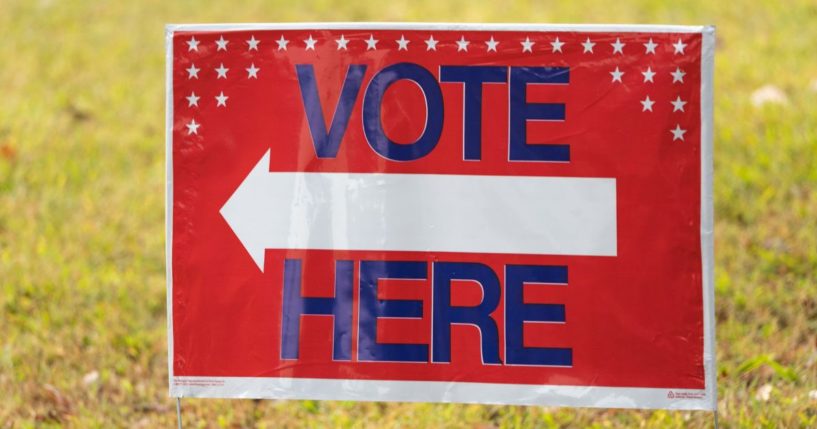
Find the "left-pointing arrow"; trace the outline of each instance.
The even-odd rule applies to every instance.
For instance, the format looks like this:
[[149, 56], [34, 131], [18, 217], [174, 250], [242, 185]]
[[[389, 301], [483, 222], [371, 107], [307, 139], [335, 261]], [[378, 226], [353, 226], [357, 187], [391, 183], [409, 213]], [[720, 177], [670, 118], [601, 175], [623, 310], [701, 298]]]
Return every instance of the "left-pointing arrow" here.
[[616, 198], [616, 180], [606, 178], [491, 176], [423, 174], [269, 172], [270, 154], [268, 150], [253, 168], [220, 212], [259, 268], [263, 271], [265, 249], [366, 250], [401, 251], [613, 256], [617, 254]]

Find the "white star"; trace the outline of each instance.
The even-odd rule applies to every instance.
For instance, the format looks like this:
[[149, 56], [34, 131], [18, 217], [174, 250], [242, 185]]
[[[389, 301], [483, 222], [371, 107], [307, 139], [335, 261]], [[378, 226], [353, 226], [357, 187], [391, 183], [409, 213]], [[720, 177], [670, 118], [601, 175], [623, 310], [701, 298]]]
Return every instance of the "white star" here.
[[584, 48], [583, 53], [593, 53], [593, 48], [596, 43], [591, 41], [588, 36], [585, 42], [581, 43]]
[[188, 101], [188, 107], [190, 107], [194, 106], [198, 107], [198, 101], [200, 97], [195, 95], [195, 93], [191, 91], [191, 95], [186, 97]]
[[257, 74], [260, 70], [260, 68], [258, 68], [252, 63], [250, 67], [245, 69], [248, 73], [248, 79], [253, 78], [257, 79]]
[[554, 40], [556, 41], [550, 42], [550, 43], [552, 47], [552, 51], [553, 53], [558, 52], [562, 53], [562, 47], [564, 44], [564, 42], [561, 42], [558, 37]]
[[188, 52], [191, 51], [198, 51], [198, 46], [200, 42], [193, 37], [192, 36], [190, 40], [186, 42], [188, 45]]
[[372, 34], [371, 33], [369, 39], [365, 40], [365, 41], [367, 45], [367, 50], [376, 50], [376, 44], [377, 44], [379, 40], [375, 39], [374, 39]]
[[427, 51], [433, 50], [436, 51], [436, 45], [437, 45], [439, 41], [434, 39], [432, 35], [430, 35], [429, 39], [425, 40], [425, 42], [427, 46]]
[[197, 123], [192, 118], [190, 123], [186, 124], [186, 126], [188, 129], [188, 135], [194, 134], [198, 134], [197, 131], [200, 126], [201, 125]]
[[681, 68], [676, 67], [676, 71], [669, 73], [672, 75], [673, 79], [673, 83], [679, 82], [683, 83], [684, 81], [684, 77], [686, 73], [680, 69]]
[[245, 42], [248, 44], [248, 51], [250, 50], [254, 50], [258, 51], [258, 46], [260, 42], [260, 41], [255, 39], [253, 34], [250, 39]]
[[229, 69], [224, 67], [223, 63], [222, 62], [219, 67], [215, 69], [218, 75], [217, 74], [217, 79], [221, 79], [222, 78], [226, 79], [227, 77], [227, 73]]
[[461, 36], [461, 39], [458, 41], [456, 41], [457, 47], [457, 51], [466, 51], [466, 53], [468, 49], [467, 47], [470, 42], [464, 39], [464, 36]]
[[658, 45], [659, 44], [654, 43], [651, 37], [648, 42], [644, 43], [645, 49], [646, 49], [645, 54], [656, 54], [655, 50]]
[[201, 70], [198, 68], [193, 64], [186, 70], [188, 73], [188, 79], [190, 79], [194, 78], [198, 79], [198, 72]]
[[226, 102], [229, 97], [224, 95], [222, 90], [219, 95], [215, 97], [215, 98], [217, 102], [217, 107], [222, 106], [226, 107]]
[[308, 38], [308, 39], [303, 40], [306, 45], [305, 51], [306, 50], [315, 50], [315, 45], [317, 41], [315, 38], [314, 40], [311, 34], [310, 34]]
[[613, 48], [613, 54], [620, 53], [618, 54], [623, 54], [623, 48], [626, 44], [621, 42], [619, 38], [617, 38], [615, 43], [610, 43]]
[[398, 51], [401, 50], [408, 50], [408, 45], [410, 41], [406, 39], [405, 39], [403, 35], [402, 34], [400, 40], [395, 40], [398, 45]]
[[616, 69], [610, 73], [612, 76], [612, 82], [616, 82], [617, 81], [621, 83], [624, 72], [620, 71], [618, 67], [616, 67]]
[[336, 39], [335, 41], [337, 44], [337, 50], [348, 50], [347, 45], [349, 41], [347, 38], [346, 40], [343, 34], [342, 34], [340, 38], [341, 39]]
[[676, 124], [676, 128], [674, 130], [670, 130], [670, 131], [673, 135], [673, 141], [678, 140], [684, 140], [684, 135], [687, 131], [683, 129], [681, 129], [679, 124]]
[[687, 102], [680, 99], [680, 96], [678, 96], [675, 101], [670, 101], [670, 102], [673, 106], [673, 112], [679, 111], [684, 112], [684, 106]]
[[685, 46], [686, 48], [687, 44], [683, 43], [680, 37], [676, 43], [672, 45], [674, 48], [674, 54], [684, 54]]
[[642, 74], [644, 77], [644, 82], [653, 82], [654, 84], [654, 79], [653, 79], [656, 73], [651, 70], [651, 66], [650, 68], [649, 66], [647, 70], [642, 72]]
[[497, 50], [497, 46], [500, 42], [493, 40], [495, 39], [491, 36], [490, 40], [486, 41], [485, 43], [487, 47], [487, 51], [489, 52], [491, 51], [496, 52]]
[[276, 40], [277, 46], [278, 44], [278, 49], [276, 50], [282, 50], [286, 51], [287, 49], [287, 45], [289, 42], [289, 40], [285, 39], [284, 35], [282, 34], [278, 40]]
[[525, 41], [521, 42], [520, 42], [523, 48], [523, 52], [532, 52], [532, 46], [536, 43], [531, 41], [530, 41], [529, 37], [526, 37]]
[[641, 112], [648, 111], [653, 111], [652, 106], [654, 105], [655, 101], [650, 99], [648, 95], [647, 95], [645, 99], [640, 101], [643, 107]]
[[221, 51], [222, 50], [226, 51], [227, 49], [227, 45], [230, 41], [225, 40], [222, 35], [219, 40], [216, 41], [217, 47], [217, 51]]

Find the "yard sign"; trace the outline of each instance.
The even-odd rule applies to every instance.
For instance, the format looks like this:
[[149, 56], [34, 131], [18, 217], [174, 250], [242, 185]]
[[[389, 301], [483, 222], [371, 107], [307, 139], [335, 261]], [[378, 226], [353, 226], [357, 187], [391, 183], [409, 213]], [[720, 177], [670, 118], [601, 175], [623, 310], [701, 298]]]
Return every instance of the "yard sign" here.
[[716, 404], [712, 267], [712, 76], [714, 32], [710, 27], [652, 26], [395, 24], [177, 25], [167, 29], [167, 231], [170, 392], [172, 396], [458, 402], [713, 410]]

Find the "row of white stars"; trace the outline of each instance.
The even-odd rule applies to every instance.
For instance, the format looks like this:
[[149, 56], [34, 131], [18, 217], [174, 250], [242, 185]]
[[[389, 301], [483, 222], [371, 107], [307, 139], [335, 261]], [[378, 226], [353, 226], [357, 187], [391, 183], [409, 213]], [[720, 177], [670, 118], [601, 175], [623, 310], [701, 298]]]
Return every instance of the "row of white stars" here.
[[[198, 101], [202, 98], [196, 95], [194, 91], [191, 91], [191, 94], [185, 98], [187, 99], [188, 103], [188, 107], [199, 107]], [[224, 94], [222, 90], [219, 95], [214, 97], [217, 103], [216, 107], [226, 107], [226, 103], [229, 97]]]
[[[193, 36], [186, 42], [188, 45], [188, 52], [193, 51], [198, 52], [198, 47], [201, 42]], [[227, 46], [230, 42], [222, 37], [224, 36], [220, 36], [219, 40], [215, 41], [217, 47], [217, 51], [227, 51]], [[248, 47], [248, 51], [253, 50], [258, 50], [258, 46], [261, 42], [253, 37], [252, 35], [251, 39], [246, 40]]]
[[[639, 101], [642, 105], [642, 112], [653, 111], [653, 105], [657, 102], [650, 99], [649, 95], [647, 95], [644, 100]], [[684, 112], [684, 106], [688, 102], [681, 100], [680, 96], [677, 96], [676, 100], [670, 102], [673, 106], [673, 112], [677, 112], [679, 111]]]
[[[669, 73], [673, 78], [672, 83], [684, 83], [684, 76], [687, 74], [677, 66], [675, 71]], [[612, 77], [611, 82], [616, 82], [623, 83], [622, 78], [625, 73], [618, 68], [620, 67], [616, 67], [613, 71], [609, 72]], [[657, 73], [652, 71], [651, 67], [648, 67], [647, 70], [641, 72], [644, 78], [643, 82], [645, 83], [649, 82], [654, 84], [654, 78]]]
[[[348, 45], [351, 40], [342, 35], [334, 40], [337, 45], [337, 50], [348, 50]], [[424, 40], [426, 47], [426, 51], [436, 51], [439, 41], [431, 34], [428, 39]], [[566, 43], [560, 40], [558, 36], [550, 43], [552, 53], [561, 52]], [[456, 42], [458, 52], [467, 52], [470, 42], [463, 35]], [[483, 42], [488, 52], [496, 52], [500, 43], [491, 36], [489, 40]], [[533, 47], [536, 43], [527, 36], [524, 41], [519, 42], [522, 47], [522, 52], [533, 52]], [[645, 54], [656, 54], [656, 49], [659, 45], [650, 38], [648, 42], [642, 44], [645, 48]], [[583, 53], [594, 53], [594, 47], [597, 43], [588, 38], [582, 43]], [[687, 45], [680, 38], [673, 45], [675, 55], [684, 54]], [[308, 39], [303, 39], [305, 50], [315, 50], [318, 40], [309, 35]], [[613, 49], [613, 54], [622, 54], [626, 43], [622, 42], [617, 38], [615, 42], [610, 44]], [[251, 36], [246, 42], [248, 51], [258, 51], [260, 41]], [[378, 41], [371, 33], [368, 39], [363, 40], [367, 46], [366, 50], [376, 50]], [[408, 51], [410, 41], [401, 35], [400, 39], [394, 40], [400, 50]], [[275, 42], [279, 51], [288, 49], [289, 40], [282, 35]], [[198, 47], [201, 42], [193, 36], [187, 42], [189, 51], [198, 51]], [[220, 39], [216, 41], [217, 51], [226, 50], [229, 42], [220, 35]]]
[[[222, 62], [218, 67], [214, 69], [217, 74], [217, 79], [227, 79], [227, 74], [230, 69], [225, 67]], [[261, 69], [257, 67], [252, 63], [250, 67], [245, 69], [247, 72], [247, 77], [248, 79], [252, 78], [257, 79], [258, 77], [258, 73]], [[198, 73], [203, 69], [195, 67], [195, 64], [193, 64], [188, 68], [186, 70], [188, 74], [188, 79], [198, 79]]]
[[[683, 83], [686, 73], [677, 66], [676, 70], [670, 73], [673, 79], [672, 83]], [[643, 76], [643, 83], [647, 82], [654, 83], [654, 77], [657, 73], [653, 71], [650, 66], [646, 70], [641, 72]], [[188, 79], [198, 79], [201, 69], [192, 64], [187, 70], [188, 75]], [[618, 68], [608, 73], [612, 76], [612, 82], [616, 82], [623, 83], [622, 78], [625, 73]], [[215, 70], [217, 74], [217, 79], [226, 79], [229, 68], [227, 68], [221, 63]], [[247, 73], [247, 78], [258, 78], [258, 73], [261, 69], [257, 67], [252, 63], [250, 67], [245, 69]]]

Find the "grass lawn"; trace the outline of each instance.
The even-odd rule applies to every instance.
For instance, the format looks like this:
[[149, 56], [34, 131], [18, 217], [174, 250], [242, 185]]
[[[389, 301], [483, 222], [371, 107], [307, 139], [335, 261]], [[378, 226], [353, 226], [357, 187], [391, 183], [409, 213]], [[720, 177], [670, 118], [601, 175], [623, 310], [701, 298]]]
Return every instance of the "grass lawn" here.
[[[195, 22], [357, 21], [580, 22], [715, 24], [718, 28], [715, 103], [716, 301], [719, 402], [722, 427], [817, 427], [817, 4], [814, 0], [661, 2], [521, 1], [516, 2], [396, 0], [380, 2], [349, 0], [215, 2], [150, 0], [121, 2], [35, 0], [0, 0], [0, 428], [55, 427], [172, 427], [175, 423], [174, 401], [167, 397], [164, 235], [164, 23]], [[184, 400], [186, 427], [673, 427], [710, 427], [711, 413], [691, 412], [551, 409], [534, 407], [293, 401]]]

